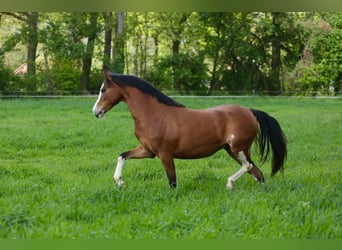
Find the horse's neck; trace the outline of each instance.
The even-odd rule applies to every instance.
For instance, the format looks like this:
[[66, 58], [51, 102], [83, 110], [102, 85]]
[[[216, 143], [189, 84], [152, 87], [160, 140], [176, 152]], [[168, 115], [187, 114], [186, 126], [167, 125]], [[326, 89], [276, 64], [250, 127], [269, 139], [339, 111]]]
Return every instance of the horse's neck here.
[[142, 122], [148, 119], [150, 123], [151, 122], [155, 122], [155, 119], [157, 119], [163, 111], [163, 106], [166, 106], [162, 104], [161, 104], [153, 97], [149, 95], [142, 93], [141, 91], [134, 88], [128, 88], [126, 91], [125, 100], [135, 122]]

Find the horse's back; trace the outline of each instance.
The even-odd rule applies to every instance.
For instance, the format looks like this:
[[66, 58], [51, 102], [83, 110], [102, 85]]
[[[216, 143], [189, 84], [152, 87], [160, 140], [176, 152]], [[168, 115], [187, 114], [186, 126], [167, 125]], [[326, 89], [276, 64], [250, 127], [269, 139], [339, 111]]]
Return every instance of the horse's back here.
[[242, 125], [239, 123], [244, 123], [248, 122], [257, 126], [257, 121], [250, 109], [237, 105], [230, 104], [228, 105], [222, 105], [214, 107], [208, 108], [207, 111], [214, 113], [218, 116], [222, 116], [228, 123], [233, 124], [237, 124], [238, 126]]
[[165, 129], [169, 139], [173, 137], [172, 141], [177, 141], [176, 151], [175, 156], [179, 158], [198, 158], [207, 156], [213, 154], [218, 150], [225, 147], [234, 138], [236, 145], [252, 142], [257, 134], [258, 128], [258, 124], [254, 116], [250, 110], [241, 106], [235, 105], [223, 105], [201, 110], [187, 109], [178, 109], [177, 115], [173, 116], [172, 122], [169, 120], [167, 127], [173, 129]]
[[222, 105], [209, 108], [201, 110], [187, 109], [179, 109], [178, 115], [172, 116], [174, 121], [179, 129], [184, 128], [186, 133], [194, 133], [202, 131], [207, 131], [209, 130], [218, 133], [222, 137], [223, 135], [237, 131], [241, 131], [246, 132], [246, 130], [252, 130], [256, 133], [258, 129], [258, 122], [253, 114], [250, 109], [237, 105], [228, 104], [230, 105]]
[[249, 109], [245, 107], [239, 105], [231, 104], [223, 104], [225, 105], [221, 105], [213, 107], [208, 108], [207, 110], [212, 111], [218, 110], [219, 111], [224, 111], [226, 113], [236, 114], [237, 113], [251, 113]]

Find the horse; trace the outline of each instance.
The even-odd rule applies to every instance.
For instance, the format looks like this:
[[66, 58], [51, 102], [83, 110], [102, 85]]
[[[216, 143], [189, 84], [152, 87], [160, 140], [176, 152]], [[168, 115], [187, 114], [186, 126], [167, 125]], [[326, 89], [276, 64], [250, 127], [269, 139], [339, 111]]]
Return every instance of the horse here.
[[114, 173], [114, 180], [119, 187], [124, 186], [124, 182], [122, 178], [122, 169], [126, 160], [131, 159], [151, 158], [158, 157], [164, 167], [170, 187], [177, 187], [177, 180], [174, 159], [196, 159], [210, 156], [220, 150], [224, 150], [240, 164], [240, 169], [227, 179], [226, 189], [231, 189], [234, 182], [246, 172], [250, 174], [258, 182], [263, 183], [265, 179], [263, 174], [251, 159], [251, 145], [256, 142], [260, 156], [261, 163], [265, 162], [272, 150], [271, 177], [279, 171], [283, 172], [287, 153], [287, 142], [286, 137], [277, 120], [265, 112], [236, 105], [223, 105], [201, 110], [188, 108], [164, 94], [153, 86], [149, 82], [132, 75], [117, 74], [104, 69], [104, 80], [100, 89], [98, 97], [93, 107], [92, 111], [96, 118], [102, 118], [113, 107], [120, 102], [126, 103], [134, 121], [134, 133], [140, 144], [135, 148], [119, 155]]

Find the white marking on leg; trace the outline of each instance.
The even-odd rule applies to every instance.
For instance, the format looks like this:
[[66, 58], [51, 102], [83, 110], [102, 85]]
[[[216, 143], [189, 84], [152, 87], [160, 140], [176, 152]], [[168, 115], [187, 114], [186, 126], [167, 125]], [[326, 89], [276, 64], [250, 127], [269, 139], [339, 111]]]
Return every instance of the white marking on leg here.
[[119, 156], [118, 159], [117, 165], [114, 173], [114, 180], [117, 184], [119, 187], [124, 186], [124, 182], [121, 177], [122, 170], [123, 164], [124, 166], [125, 159], [123, 157]]
[[226, 187], [228, 188], [226, 189], [232, 189], [233, 185], [233, 181], [234, 182], [246, 172], [246, 169], [243, 167], [241, 167], [238, 171], [231, 176], [229, 177], [228, 178]]
[[233, 185], [233, 181], [234, 182], [253, 167], [253, 165], [247, 161], [247, 159], [245, 155], [241, 150], [238, 154], [237, 158], [241, 163], [241, 168], [231, 176], [229, 177], [228, 178], [226, 187], [228, 188], [226, 189], [232, 189]]

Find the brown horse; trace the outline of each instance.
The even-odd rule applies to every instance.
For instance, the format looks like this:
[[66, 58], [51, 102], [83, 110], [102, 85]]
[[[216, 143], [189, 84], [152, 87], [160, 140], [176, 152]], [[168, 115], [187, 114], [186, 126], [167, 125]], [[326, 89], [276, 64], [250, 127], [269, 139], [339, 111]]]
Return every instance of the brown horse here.
[[171, 187], [177, 187], [176, 174], [174, 162], [174, 158], [189, 159], [200, 158], [210, 156], [219, 150], [223, 149], [241, 165], [240, 169], [227, 179], [227, 188], [232, 188], [233, 182], [245, 173], [249, 173], [259, 182], [264, 182], [264, 176], [251, 159], [251, 146], [254, 141], [258, 144], [262, 162], [266, 160], [270, 147], [273, 153], [272, 166], [272, 177], [279, 169], [283, 170], [283, 166], [287, 153], [286, 138], [280, 126], [276, 120], [264, 112], [250, 109], [235, 105], [224, 105], [202, 110], [189, 109], [165, 95], [145, 81], [134, 76], [115, 74], [105, 70], [104, 74], [105, 78], [100, 90], [99, 96], [92, 110], [95, 116], [100, 118], [115, 105], [121, 101], [126, 102], [134, 120], [135, 134], [140, 143], [137, 148], [120, 154], [114, 174], [114, 180], [120, 186], [124, 185], [121, 174], [125, 160], [134, 159], [159, 157], [165, 169]]

